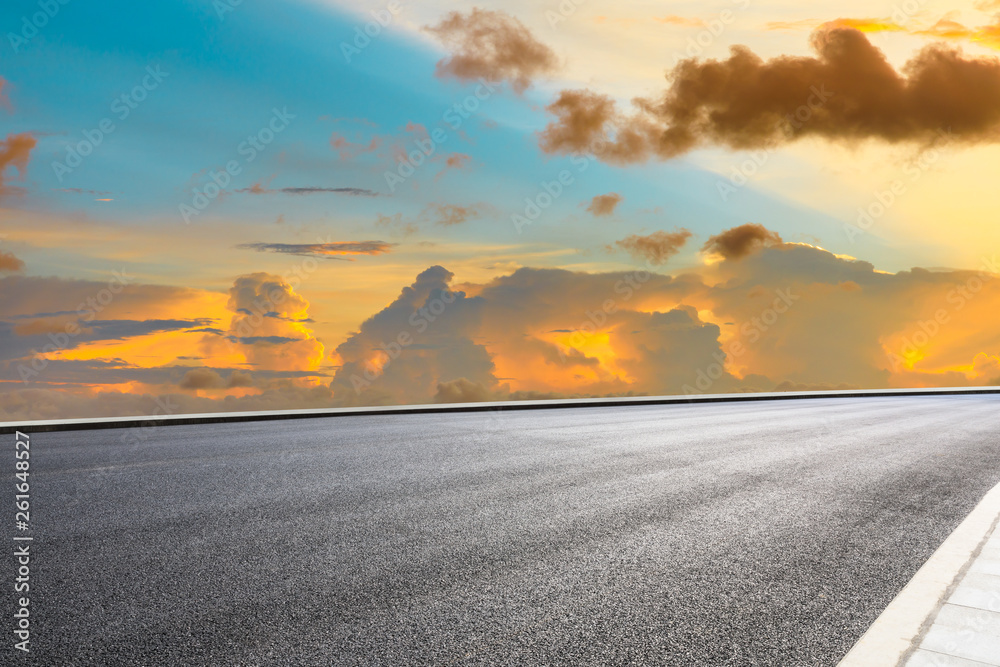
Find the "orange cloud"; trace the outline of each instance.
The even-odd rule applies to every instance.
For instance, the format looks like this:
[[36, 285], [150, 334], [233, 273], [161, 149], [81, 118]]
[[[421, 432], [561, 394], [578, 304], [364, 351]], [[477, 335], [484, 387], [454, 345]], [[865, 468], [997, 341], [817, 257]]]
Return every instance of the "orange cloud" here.
[[18, 272], [24, 270], [24, 262], [11, 253], [7, 252], [0, 252], [0, 272]]
[[373, 136], [368, 143], [358, 142], [352, 142], [343, 135], [337, 132], [333, 132], [330, 139], [330, 145], [336, 151], [341, 160], [352, 160], [363, 154], [375, 152], [384, 143], [384, 138], [379, 136]]
[[748, 223], [725, 231], [717, 235], [711, 236], [702, 248], [703, 252], [710, 254], [718, 255], [727, 260], [738, 260], [756, 251], [768, 246], [782, 243], [781, 237], [775, 232], [768, 230], [762, 225], [754, 223]]
[[12, 167], [17, 170], [19, 178], [23, 179], [26, 173], [31, 152], [37, 144], [36, 139], [29, 132], [19, 134], [8, 134], [6, 140], [0, 142], [0, 196], [20, 192], [20, 188], [13, 188], [5, 183], [4, 175], [8, 168]]
[[680, 62], [669, 75], [670, 87], [658, 97], [636, 99], [632, 115], [620, 112], [611, 97], [585, 90], [564, 90], [547, 110], [557, 118], [540, 134], [539, 145], [547, 153], [591, 153], [605, 162], [621, 165], [671, 159], [702, 146], [722, 146], [737, 150], [771, 148], [809, 136], [850, 143], [870, 139], [891, 143], [908, 142], [927, 144], [948, 130], [959, 143], [993, 143], [1000, 140], [1000, 60], [966, 57], [961, 51], [939, 44], [929, 46], [915, 54], [898, 72], [880, 51], [856, 28], [819, 29], [811, 38], [817, 57], [786, 56], [765, 61], [745, 46], [734, 46], [728, 60], [688, 60]]
[[616, 246], [625, 250], [636, 259], [644, 260], [653, 265], [661, 265], [678, 253], [683, 246], [692, 235], [689, 230], [683, 229], [676, 232], [658, 231], [646, 236], [632, 235], [615, 242]]
[[624, 199], [620, 194], [613, 192], [607, 194], [594, 196], [586, 208], [587, 211], [591, 213], [596, 217], [609, 216], [613, 214], [616, 208]]
[[654, 17], [653, 20], [664, 24], [687, 27], [705, 27], [706, 23], [703, 19], [695, 18], [689, 18], [673, 15], [668, 15], [661, 17]]
[[817, 28], [829, 29], [844, 28], [855, 29], [865, 33], [906, 31], [906, 29], [891, 19], [887, 18], [880, 19], [874, 18], [840, 18], [830, 21], [825, 21], [817, 19], [806, 19], [795, 21], [778, 21], [765, 23], [765, 29], [773, 31], [784, 31], [813, 30]]
[[527, 89], [535, 78], [554, 71], [558, 64], [555, 53], [547, 46], [536, 39], [521, 21], [501, 11], [484, 10], [474, 7], [469, 13], [451, 12], [437, 25], [426, 29], [453, 50], [451, 56], [438, 62], [436, 72], [439, 77], [450, 76], [465, 81], [473, 81], [480, 78], [507, 80], [518, 93]]
[[1000, 49], [1000, 22], [974, 28], [969, 27], [945, 17], [929, 28], [922, 30], [914, 31], [915, 34], [942, 39], [970, 41], [992, 49]]
[[425, 209], [424, 214], [431, 216], [437, 225], [450, 226], [457, 225], [482, 216], [484, 212], [491, 209], [490, 205], [483, 203], [479, 203], [465, 206], [459, 205], [431, 204]]

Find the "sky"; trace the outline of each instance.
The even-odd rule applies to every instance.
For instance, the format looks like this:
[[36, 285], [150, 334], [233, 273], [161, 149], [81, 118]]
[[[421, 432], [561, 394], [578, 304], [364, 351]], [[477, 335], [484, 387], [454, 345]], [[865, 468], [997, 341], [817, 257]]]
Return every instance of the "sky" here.
[[993, 196], [1000, 155], [1000, 1], [811, 2], [799, 7], [771, 0], [668, 2], [589, 0], [479, 2], [183, 0], [147, 3], [17, 0], [0, 7], [0, 421], [155, 414], [577, 397], [1000, 384], [1000, 200]]

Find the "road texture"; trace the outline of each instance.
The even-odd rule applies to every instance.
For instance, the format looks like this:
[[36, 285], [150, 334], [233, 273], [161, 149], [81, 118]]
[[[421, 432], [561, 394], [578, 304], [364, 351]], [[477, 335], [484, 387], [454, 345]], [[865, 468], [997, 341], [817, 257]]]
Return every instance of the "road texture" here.
[[[2, 665], [834, 665], [984, 494], [1000, 480], [1000, 396], [843, 399], [336, 418], [284, 422], [165, 427], [131, 434], [113, 429], [32, 435], [32, 653], [27, 657], [3, 646]], [[4, 595], [4, 635], [10, 638], [14, 595]], [[10, 555], [3, 561], [5, 582], [15, 577]]]

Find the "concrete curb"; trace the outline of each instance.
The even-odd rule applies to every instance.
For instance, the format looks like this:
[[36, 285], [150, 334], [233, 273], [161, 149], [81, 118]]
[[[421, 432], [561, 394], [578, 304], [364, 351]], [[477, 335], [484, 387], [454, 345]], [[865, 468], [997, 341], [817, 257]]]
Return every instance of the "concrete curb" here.
[[973, 561], [992, 532], [1000, 515], [1000, 483], [990, 491], [925, 563], [838, 665], [838, 667], [896, 667], [903, 664], [918, 647], [923, 636], [930, 627], [938, 612]]
[[533, 401], [517, 401], [449, 404], [387, 406], [231, 413], [147, 416], [18, 422], [0, 422], [0, 434], [9, 434], [19, 430], [30, 432], [43, 432], [179, 425], [186, 425], [355, 416], [473, 412], [497, 410], [522, 410], [591, 407], [613, 407], [755, 401], [792, 400], [832, 398], [967, 395], [1000, 394], [1000, 387], [913, 389], [751, 393], [645, 397], [590, 398]]

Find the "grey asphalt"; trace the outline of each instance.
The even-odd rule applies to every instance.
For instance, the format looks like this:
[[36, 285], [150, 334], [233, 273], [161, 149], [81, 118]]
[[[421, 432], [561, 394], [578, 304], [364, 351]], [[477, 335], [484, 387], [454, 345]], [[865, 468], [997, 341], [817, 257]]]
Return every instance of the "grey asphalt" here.
[[[115, 430], [38, 433], [32, 436], [32, 653], [27, 656], [2, 646], [2, 664], [84, 665], [835, 665], [944, 539], [1000, 479], [1000, 396], [949, 396], [818, 400], [334, 418], [283, 422], [164, 427], [126, 435]], [[5, 588], [2, 635], [11, 638], [13, 594]], [[13, 559], [4, 558], [4, 582], [13, 581]]]

